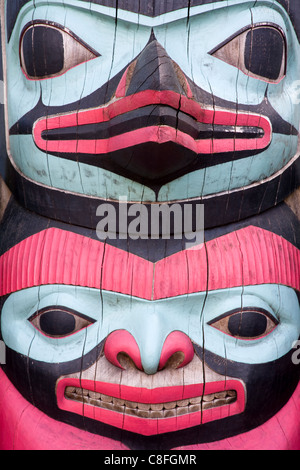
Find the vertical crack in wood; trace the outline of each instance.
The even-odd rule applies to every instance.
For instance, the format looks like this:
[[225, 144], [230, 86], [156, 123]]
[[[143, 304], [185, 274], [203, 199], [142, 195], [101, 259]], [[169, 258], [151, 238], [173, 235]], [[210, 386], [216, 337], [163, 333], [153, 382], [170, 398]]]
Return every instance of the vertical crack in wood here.
[[209, 278], [210, 274], [209, 263], [209, 259], [207, 245], [204, 238], [204, 245], [206, 260], [206, 264], [207, 268], [206, 273], [206, 290], [200, 315], [200, 322], [199, 326], [202, 332], [202, 348], [203, 352], [202, 357], [202, 378], [203, 386], [201, 404], [201, 414], [200, 412], [201, 420], [200, 425], [204, 424], [203, 423], [203, 411], [205, 391], [206, 384], [205, 361], [205, 316], [204, 314], [207, 300], [209, 291]]
[[179, 115], [181, 108], [182, 95], [180, 93], [179, 98], [178, 107], [176, 111], [176, 136], [177, 136], [179, 124]]
[[[81, 105], [87, 80], [87, 68], [88, 66], [86, 61], [84, 64], [85, 71], [84, 74], [84, 79], [83, 83], [82, 88], [78, 102], [78, 106], [76, 116], [76, 125], [77, 133], [78, 135], [79, 119], [79, 113], [81, 109]], [[76, 147], [77, 163], [78, 171], [82, 193], [83, 194], [87, 193], [86, 192], [84, 188], [83, 180], [81, 170], [81, 165], [79, 161], [79, 155], [78, 151], [79, 141], [79, 136], [76, 140]], [[96, 141], [95, 143], [95, 148], [96, 146]]]
[[[78, 108], [76, 115], [76, 124], [77, 132], [78, 134], [78, 128], [79, 124], [78, 117], [79, 119], [79, 114], [81, 107], [80, 105], [82, 100], [85, 87], [86, 83], [87, 75], [87, 65], [86, 63], [84, 64], [85, 68], [84, 81], [80, 97], [79, 101]], [[77, 163], [80, 181], [81, 189], [82, 189], [82, 193], [85, 194], [85, 193], [82, 176], [81, 172], [81, 168], [79, 160], [78, 148], [79, 144], [79, 138], [77, 138], [76, 143], [76, 154], [78, 155], [77, 159]], [[96, 144], [95, 142], [95, 146], [96, 148]]]
[[188, 5], [187, 9], [188, 7], [187, 18], [187, 26], [188, 26], [190, 22], [190, 18], [191, 4], [191, 0], [188, 0]]
[[[245, 262], [244, 257], [244, 253], [241, 247], [241, 243], [238, 232], [235, 232], [235, 236], [240, 254], [241, 264], [242, 276], [241, 295], [241, 315], [240, 315], [238, 331], [240, 331], [242, 326], [242, 313], [244, 305], [244, 294], [245, 290], [244, 271]], [[238, 336], [235, 341], [235, 345], [237, 346], [238, 340], [239, 342]]]
[[[213, 113], [212, 130], [212, 135], [211, 139], [212, 147], [212, 156], [213, 158], [214, 148], [214, 136], [215, 116], [215, 109], [216, 107], [215, 102], [215, 98], [214, 93], [210, 82], [208, 79], [208, 85], [210, 92], [212, 100]], [[205, 188], [205, 185], [207, 173], [207, 166], [204, 167], [202, 186], [200, 196], [202, 199]]]
[[[242, 212], [244, 199], [245, 195], [245, 186], [247, 186], [245, 179], [247, 176], [248, 172], [249, 171], [245, 172], [245, 177], [242, 186], [241, 198], [240, 202], [238, 220], [241, 220], [242, 216]], [[251, 7], [249, 9], [250, 14], [251, 18], [251, 39], [250, 44], [251, 42], [250, 53], [250, 68], [251, 66], [252, 55], [253, 41], [253, 35], [254, 21], [252, 8], [256, 6], [256, 0], [255, 0], [255, 4]], [[237, 71], [236, 87], [237, 101], [237, 106], [236, 111], [238, 114], [238, 79], [240, 71], [240, 68], [238, 68]], [[251, 159], [250, 168], [254, 157], [252, 155]], [[247, 84], [249, 81], [249, 74], [248, 72], [247, 79]], [[234, 158], [232, 164], [231, 170], [233, 168], [234, 160]], [[239, 57], [241, 55], [239, 50]]]
[[[130, 309], [132, 308], [133, 296], [133, 285], [135, 277], [134, 276], [135, 272], [134, 274], [135, 268], [133, 263], [132, 267], [131, 272], [129, 272], [129, 268], [130, 264], [129, 261], [130, 255], [130, 251], [128, 247], [127, 260], [127, 262], [126, 266], [124, 270], [126, 274], [125, 275], [126, 277], [130, 275], [130, 287], [131, 291], [129, 295], [130, 299]], [[121, 369], [120, 377], [119, 382], [119, 395], [121, 398], [122, 394], [121, 394], [123, 379], [123, 370]], [[125, 427], [125, 420], [126, 418], [125, 407], [124, 407], [122, 415], [122, 421], [121, 430], [123, 431]], [[129, 243], [129, 236], [127, 239], [127, 243]], [[125, 386], [128, 385], [125, 380]], [[131, 312], [127, 312], [128, 314]], [[118, 329], [117, 324], [116, 327]]]
[[32, 382], [31, 380], [30, 365], [31, 361], [30, 354], [32, 347], [34, 341], [36, 336], [36, 331], [34, 327], [33, 329], [33, 336], [30, 342], [26, 359], [26, 373], [28, 380], [29, 388], [29, 392], [31, 399], [31, 403], [32, 403], [34, 407], [36, 407], [34, 398]]
[[[94, 380], [93, 378], [94, 386], [94, 393], [96, 390], [96, 381], [97, 373], [98, 361], [103, 351], [103, 347], [101, 339], [103, 334], [103, 325], [104, 305], [102, 288], [103, 280], [103, 274], [105, 261], [106, 249], [106, 241], [103, 244], [103, 251], [101, 260], [99, 260], [100, 265], [100, 269], [99, 290], [100, 300], [101, 312], [97, 312], [101, 315], [98, 321], [98, 332], [96, 344], [95, 348], [94, 365]], [[87, 336], [87, 329], [85, 329], [85, 337], [83, 343], [82, 354], [81, 361], [80, 374], [79, 380], [81, 385], [82, 375], [85, 371], [84, 368], [83, 359], [86, 354], [85, 349], [86, 342]], [[84, 419], [84, 398], [82, 395], [82, 415]], [[83, 392], [83, 386], [81, 386], [82, 394]], [[96, 410], [93, 407], [94, 414]]]
[[[262, 212], [262, 208], [266, 197], [268, 193], [269, 185], [269, 181], [265, 186], [264, 192], [261, 198], [259, 207], [257, 211], [259, 214]], [[252, 30], [251, 35], [253, 36], [254, 21], [253, 12], [253, 7], [254, 9], [257, 3], [257, 0], [256, 0], [254, 5], [250, 8], [251, 16], [251, 26]], [[267, 101], [268, 99], [269, 84], [267, 82], [266, 87], [264, 100]], [[252, 36], [251, 38], [251, 42], [250, 61], [250, 65], [251, 67], [252, 51], [253, 46], [252, 41]], [[277, 205], [277, 197], [280, 186], [280, 182], [277, 187], [276, 202]], [[241, 219], [242, 205], [241, 203], [240, 210], [239, 219]], [[252, 165], [252, 161], [253, 161], [255, 157], [253, 155], [251, 158], [251, 162], [250, 166]], [[242, 195], [242, 201], [244, 198], [244, 194], [245, 190], [244, 188]], [[248, 81], [249, 79], [249, 74], [248, 76]], [[280, 179], [281, 181], [281, 177], [280, 175]], [[261, 115], [262, 117], [262, 112]]]
[[[29, 387], [29, 391], [31, 398], [31, 403], [36, 407], [35, 403], [32, 383], [31, 380], [30, 366], [31, 360], [30, 355], [31, 351], [37, 332], [35, 328], [32, 328], [33, 336], [30, 342], [26, 359], [26, 371]], [[40, 265], [37, 270], [42, 276], [42, 269], [43, 255], [45, 252], [45, 246], [46, 232], [42, 233], [41, 251], [41, 255], [38, 261]], [[40, 277], [37, 282], [37, 307], [36, 311], [38, 312], [40, 308], [41, 298], [40, 294], [42, 281]], [[35, 258], [35, 262], [37, 262], [37, 258]], [[30, 268], [29, 264], [26, 268]]]

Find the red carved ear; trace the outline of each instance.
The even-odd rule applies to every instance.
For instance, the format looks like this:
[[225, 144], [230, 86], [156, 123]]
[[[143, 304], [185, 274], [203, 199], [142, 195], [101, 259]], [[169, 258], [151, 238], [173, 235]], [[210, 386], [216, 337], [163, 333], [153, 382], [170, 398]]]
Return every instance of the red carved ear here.
[[163, 346], [159, 366], [159, 370], [163, 369], [166, 365], [169, 359], [176, 353], [182, 353], [183, 357], [182, 361], [176, 368], [181, 368], [191, 362], [194, 356], [194, 349], [191, 341], [189, 337], [183, 333], [179, 331], [173, 331], [167, 338]]
[[140, 351], [136, 341], [132, 335], [128, 331], [124, 330], [116, 330], [109, 335], [106, 340], [104, 348], [104, 353], [107, 360], [117, 367], [123, 369], [118, 359], [118, 355], [121, 353], [127, 354], [132, 360], [138, 369], [143, 370], [141, 359]]

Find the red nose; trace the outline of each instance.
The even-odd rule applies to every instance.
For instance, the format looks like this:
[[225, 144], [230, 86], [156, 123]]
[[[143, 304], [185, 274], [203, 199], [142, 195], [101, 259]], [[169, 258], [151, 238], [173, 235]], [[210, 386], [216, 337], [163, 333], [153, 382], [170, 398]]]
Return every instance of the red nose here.
[[117, 330], [109, 335], [105, 343], [104, 349], [104, 353], [107, 359], [114, 365], [122, 369], [124, 369], [120, 363], [118, 357], [119, 354], [126, 354], [133, 361], [137, 368], [141, 370], [143, 369], [141, 361], [141, 357], [139, 348], [134, 338], [128, 331], [124, 330]]
[[[189, 337], [180, 331], [174, 331], [168, 335], [162, 347], [160, 358], [156, 362], [156, 371], [161, 370], [169, 366], [173, 362], [172, 368], [182, 368], [191, 362], [194, 356], [194, 349], [191, 341]], [[147, 372], [144, 368], [140, 350], [138, 345], [132, 334], [125, 330], [116, 330], [107, 337], [104, 348], [104, 353], [108, 361], [119, 368], [124, 369], [120, 362], [118, 357], [121, 353], [127, 355], [134, 363], [139, 370]]]
[[181, 368], [185, 366], [191, 362], [194, 356], [194, 349], [191, 341], [189, 337], [183, 333], [179, 331], [173, 331], [167, 338], [163, 346], [159, 364], [159, 370], [162, 370], [167, 364], [169, 360], [176, 355], [180, 355], [176, 360], [177, 368]]

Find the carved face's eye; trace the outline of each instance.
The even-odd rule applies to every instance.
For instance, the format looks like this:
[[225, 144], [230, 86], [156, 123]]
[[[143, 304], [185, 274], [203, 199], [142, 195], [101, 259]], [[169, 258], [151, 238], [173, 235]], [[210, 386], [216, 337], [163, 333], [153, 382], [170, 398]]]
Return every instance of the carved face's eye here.
[[229, 312], [210, 322], [209, 325], [229, 335], [238, 339], [251, 340], [258, 339], [267, 335], [273, 331], [278, 324], [278, 321], [268, 312], [262, 309], [254, 308], [243, 308], [245, 309], [240, 309]]
[[71, 68], [82, 63], [94, 59], [100, 55], [69, 31], [58, 25], [38, 23], [35, 23], [25, 28], [22, 34], [20, 44], [20, 58], [21, 66], [26, 76], [31, 79], [41, 79], [54, 77], [62, 74]]
[[255, 26], [238, 35], [214, 49], [210, 54], [219, 59], [229, 64], [238, 68], [244, 73], [253, 77], [269, 82], [277, 83], [284, 77], [286, 72], [287, 54], [286, 39], [283, 33], [277, 28], [273, 26]]
[[54, 306], [52, 307], [48, 307], [37, 312], [28, 320], [33, 324], [33, 326], [43, 333], [45, 335], [50, 337], [59, 338], [65, 337], [75, 333], [87, 327], [95, 322], [94, 320], [70, 309], [64, 307]]

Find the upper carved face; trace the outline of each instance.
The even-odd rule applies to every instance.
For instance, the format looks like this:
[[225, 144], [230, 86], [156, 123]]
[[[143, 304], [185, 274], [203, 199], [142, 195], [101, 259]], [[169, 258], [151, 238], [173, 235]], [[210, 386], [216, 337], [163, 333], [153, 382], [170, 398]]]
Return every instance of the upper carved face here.
[[139, 12], [133, 1], [131, 11], [105, 6], [101, 2], [53, 1], [47, 3], [36, 1], [19, 2], [20, 12], [4, 1], [7, 15], [6, 42], [7, 123], [10, 157], [14, 166], [28, 179], [45, 186], [78, 194], [115, 199], [122, 195], [131, 200], [166, 201], [201, 197], [235, 191], [282, 174], [293, 162], [298, 151], [299, 107], [294, 104], [295, 81], [300, 75], [299, 42], [287, 11], [275, 1], [258, 1], [198, 2], [188, 10], [184, 2], [173, 11]]
[[[72, 433], [81, 428], [97, 436], [103, 448], [108, 437], [129, 447], [167, 448], [213, 442], [252, 431], [274, 418], [294, 394], [300, 372], [291, 359], [293, 346], [300, 336], [299, 303], [299, 244], [295, 242], [296, 223], [288, 217], [283, 224], [268, 218], [247, 227], [224, 228], [225, 235], [205, 232], [206, 242], [195, 249], [169, 253], [163, 243], [151, 257], [146, 242], [138, 256], [127, 241], [126, 246], [100, 243], [79, 227], [57, 228], [57, 217], [36, 222], [26, 225], [25, 210], [13, 227], [11, 214], [4, 220], [0, 264], [4, 282], [0, 283], [1, 336], [7, 348], [6, 378], [15, 386], [14, 397], [21, 396], [33, 405], [27, 412], [39, 410], [53, 422], [70, 424]], [[29, 194], [23, 185], [20, 192], [44, 205], [62, 207], [68, 222], [74, 223], [70, 209], [60, 199], [67, 194], [112, 200], [124, 197], [132, 201], [156, 202], [204, 198], [222, 194], [233, 195], [252, 187], [258, 194], [259, 208], [264, 207], [257, 185], [283, 179], [297, 159], [300, 113], [295, 96], [295, 81], [300, 75], [299, 43], [294, 20], [284, 7], [285, 0], [173, 1], [174, 9], [166, 6], [169, 2], [118, 1], [118, 10], [112, 0], [55, 0], [0, 0], [6, 24], [3, 48], [5, 54], [7, 102], [6, 107], [7, 147], [12, 166], [22, 179], [36, 185]], [[56, 190], [61, 198], [43, 199], [37, 188]], [[259, 224], [290, 232], [288, 242], [283, 234], [259, 228]], [[73, 205], [83, 217], [85, 205]], [[5, 394], [1, 411], [12, 397]]]

